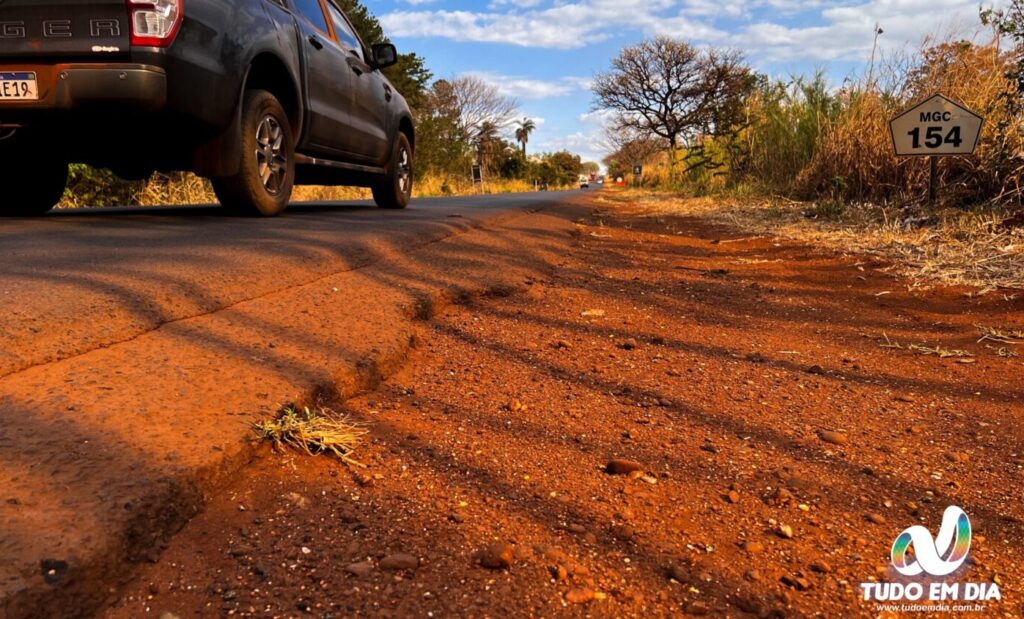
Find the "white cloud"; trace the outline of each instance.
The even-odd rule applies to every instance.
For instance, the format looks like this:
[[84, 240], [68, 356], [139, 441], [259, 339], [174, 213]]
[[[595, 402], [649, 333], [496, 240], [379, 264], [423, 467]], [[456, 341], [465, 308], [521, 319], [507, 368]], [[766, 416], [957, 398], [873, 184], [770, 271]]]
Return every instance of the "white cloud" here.
[[512, 76], [491, 72], [471, 72], [467, 74], [478, 78], [494, 86], [505, 96], [526, 100], [536, 100], [560, 97], [568, 95], [577, 90], [589, 89], [589, 78], [568, 77], [555, 81], [534, 79], [518, 76]]
[[[486, 42], [537, 48], [578, 49], [628, 31], [645, 36], [664, 34], [702, 44], [729, 45], [745, 51], [756, 62], [798, 59], [812, 62], [842, 59], [863, 59], [871, 52], [873, 24], [880, 23], [886, 32], [881, 41], [884, 49], [918, 44], [927, 35], [956, 25], [977, 25], [978, 0], [867, 0], [855, 1], [795, 0], [582, 0], [575, 2], [532, 0], [493, 0], [487, 11], [414, 10], [393, 12], [381, 18], [390, 35], [404, 37], [440, 37], [460, 41]], [[1008, 0], [993, 0], [996, 6], [1005, 5]]]
[[554, 152], [564, 150], [580, 155], [583, 161], [594, 161], [599, 162], [607, 155], [602, 150], [600, 130], [574, 132], [566, 135], [547, 139], [540, 142], [534, 148], [534, 152]]

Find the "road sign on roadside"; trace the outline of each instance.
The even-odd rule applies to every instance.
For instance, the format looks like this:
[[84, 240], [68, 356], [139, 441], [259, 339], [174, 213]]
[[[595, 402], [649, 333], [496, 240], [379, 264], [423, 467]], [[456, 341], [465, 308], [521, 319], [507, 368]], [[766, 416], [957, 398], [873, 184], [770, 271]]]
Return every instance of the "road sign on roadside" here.
[[890, 132], [896, 155], [904, 157], [919, 157], [926, 156], [930, 158], [929, 202], [934, 205], [937, 198], [938, 170], [938, 156], [968, 155], [975, 152], [983, 124], [983, 118], [941, 94], [936, 94], [899, 115], [890, 121]]
[[936, 94], [899, 115], [890, 122], [890, 131], [896, 154], [900, 156], [933, 156], [966, 155], [972, 154], [976, 148], [984, 120], [973, 112], [940, 94]]
[[482, 169], [481, 165], [472, 165], [472, 180], [474, 184], [480, 184], [483, 182]]
[[643, 166], [638, 164], [633, 166], [633, 175], [638, 176], [642, 175], [643, 171]]

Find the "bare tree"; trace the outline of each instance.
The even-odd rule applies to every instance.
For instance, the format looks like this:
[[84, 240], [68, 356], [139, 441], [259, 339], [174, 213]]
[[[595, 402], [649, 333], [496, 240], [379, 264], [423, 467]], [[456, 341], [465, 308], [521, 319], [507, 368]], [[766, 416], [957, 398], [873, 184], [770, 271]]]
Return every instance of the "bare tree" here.
[[496, 87], [475, 76], [468, 75], [457, 78], [449, 82], [452, 104], [457, 112], [461, 129], [475, 141], [481, 129], [488, 125], [501, 130], [509, 125], [518, 108], [518, 103], [515, 99], [504, 96]]
[[596, 76], [593, 87], [596, 108], [614, 111], [613, 128], [641, 138], [656, 137], [663, 139], [667, 145], [673, 168], [677, 160], [677, 152], [681, 147], [687, 149], [687, 170], [714, 164], [702, 149], [703, 138], [725, 136], [736, 133], [743, 123], [743, 100], [755, 89], [756, 79], [739, 53], [731, 50], [699, 49], [684, 42], [665, 37], [659, 37], [624, 48], [612, 62], [612, 70]]
[[609, 153], [603, 160], [609, 172], [613, 177], [627, 174], [631, 167], [637, 164], [642, 164], [655, 154], [665, 152], [668, 142], [662, 138], [648, 134], [642, 135], [633, 130], [613, 127], [606, 127], [604, 137], [601, 144], [603, 150]]

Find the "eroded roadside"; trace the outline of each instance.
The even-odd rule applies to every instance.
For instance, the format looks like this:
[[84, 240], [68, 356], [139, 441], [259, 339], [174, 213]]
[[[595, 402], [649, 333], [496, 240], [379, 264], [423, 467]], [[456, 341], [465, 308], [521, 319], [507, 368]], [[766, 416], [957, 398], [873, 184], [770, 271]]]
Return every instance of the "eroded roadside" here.
[[[262, 452], [229, 492], [220, 494], [121, 595], [107, 617], [176, 616], [654, 616], [716, 614], [760, 616], [878, 616], [878, 609], [859, 600], [861, 582], [894, 578], [887, 554], [898, 532], [915, 523], [936, 530], [947, 505], [963, 506], [975, 525], [971, 557], [959, 578], [1001, 586], [1002, 602], [989, 602], [984, 616], [1020, 616], [1022, 605], [1020, 481], [1024, 466], [1020, 344], [980, 341], [983, 327], [1020, 330], [1024, 302], [1009, 295], [965, 296], [966, 290], [911, 291], [873, 260], [822, 253], [797, 244], [737, 236], [690, 218], [643, 218], [595, 209], [549, 213], [580, 225], [548, 274], [526, 276], [523, 294], [490, 296], [441, 311], [418, 330], [415, 361], [377, 391], [335, 405], [368, 424], [371, 438], [357, 455], [370, 468], [354, 471], [332, 461]], [[605, 467], [615, 458], [636, 461], [645, 475], [609, 475]]]
[[[350, 237], [326, 234], [314, 222], [346, 217], [331, 212], [279, 222], [294, 250], [304, 236], [313, 239], [307, 253], [298, 250], [288, 268], [295, 269], [323, 252], [332, 256], [334, 272], [306, 274], [307, 282], [283, 285], [276, 271], [261, 273], [273, 293], [250, 290], [233, 281], [231, 291], [248, 297], [193, 316], [168, 319], [110, 343], [78, 335], [96, 324], [76, 325], [68, 330], [80, 349], [51, 361], [36, 361], [0, 380], [0, 617], [85, 616], [106, 602], [139, 562], [157, 557], [164, 540], [193, 516], [251, 458], [250, 425], [285, 403], [348, 395], [374, 387], [404, 363], [415, 334], [414, 323], [459, 297], [521, 288], [525, 279], [546, 271], [568, 242], [572, 226], [566, 219], [535, 213], [546, 201], [534, 200], [530, 204], [466, 215], [434, 213], [438, 221], [412, 236], [377, 231], [377, 240], [361, 249], [374, 260], [348, 269], [346, 250], [334, 248]], [[104, 305], [92, 306], [87, 286], [83, 287], [85, 322], [101, 320]], [[148, 271], [133, 296], [160, 284], [160, 277]], [[61, 312], [60, 300], [82, 297], [50, 297], [52, 311]], [[23, 340], [25, 358], [33, 358], [32, 340]], [[131, 260], [118, 276], [131, 280]], [[122, 235], [123, 220], [110, 224]], [[58, 340], [41, 338], [44, 349]], [[152, 225], [153, 216], [138, 216]], [[413, 211], [408, 217], [430, 217]]]

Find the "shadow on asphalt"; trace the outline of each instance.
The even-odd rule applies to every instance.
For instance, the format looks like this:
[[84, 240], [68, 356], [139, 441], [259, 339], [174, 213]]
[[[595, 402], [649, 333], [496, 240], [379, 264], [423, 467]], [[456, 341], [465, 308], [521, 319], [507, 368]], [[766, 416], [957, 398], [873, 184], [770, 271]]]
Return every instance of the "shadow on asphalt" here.
[[[244, 216], [233, 215], [222, 210], [218, 204], [201, 205], [159, 206], [133, 207], [103, 207], [76, 209], [57, 209], [46, 214], [42, 218], [68, 218], [101, 216], [108, 217], [135, 216], [178, 217], [182, 216], [195, 217], [216, 217], [230, 219], [252, 219]], [[290, 205], [284, 215], [317, 212], [354, 212], [378, 210], [373, 204], [356, 202], [319, 202], [317, 203], [299, 203]]]

